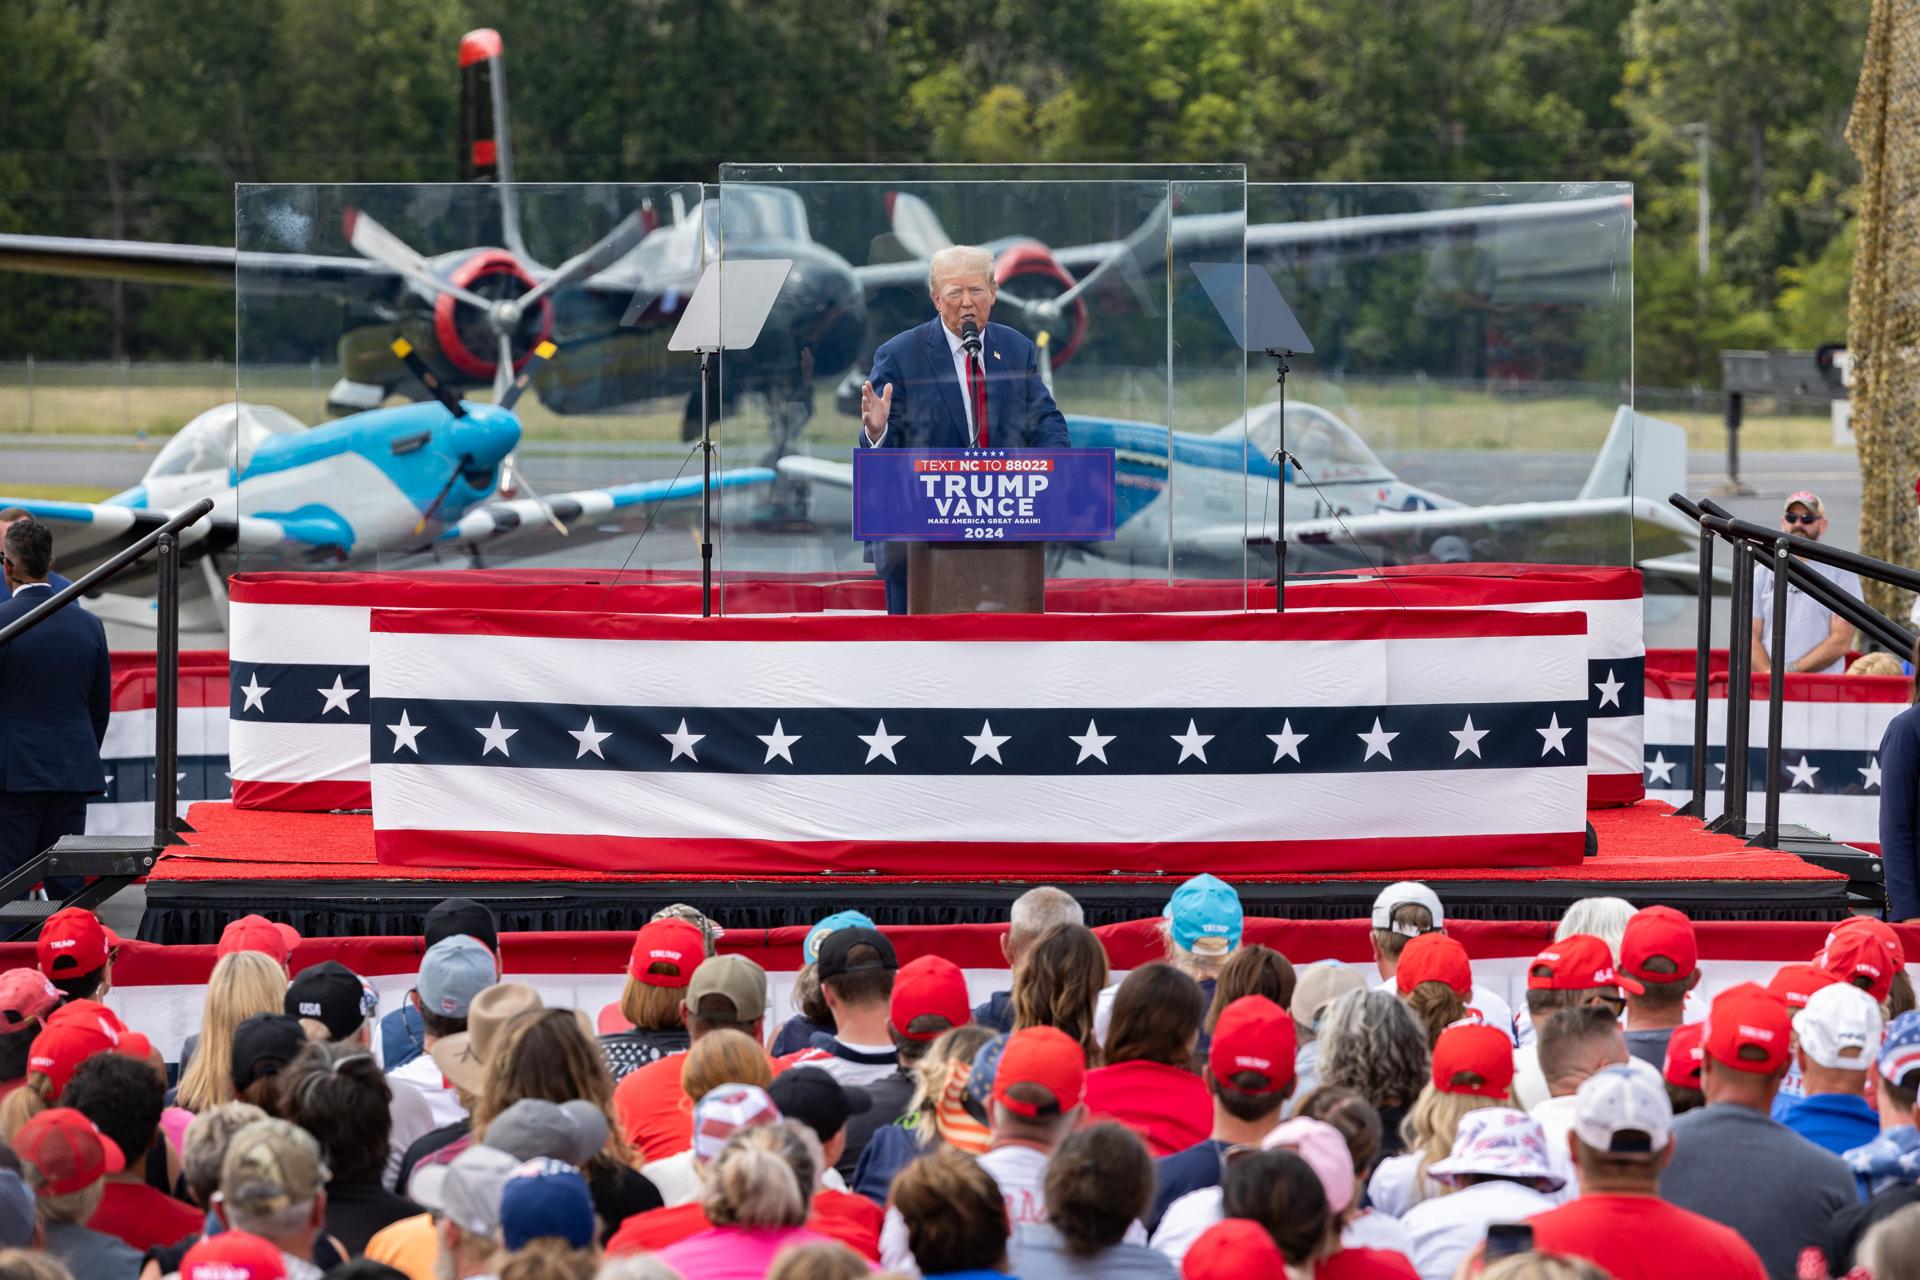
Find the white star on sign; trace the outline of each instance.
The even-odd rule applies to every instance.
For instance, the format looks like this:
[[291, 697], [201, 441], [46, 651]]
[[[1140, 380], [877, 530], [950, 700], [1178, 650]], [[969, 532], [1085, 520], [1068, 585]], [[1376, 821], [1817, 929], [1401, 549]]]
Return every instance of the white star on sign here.
[[1095, 722], [1091, 718], [1086, 733], [1082, 735], [1069, 735], [1069, 740], [1075, 743], [1080, 749], [1075, 765], [1082, 763], [1093, 757], [1103, 764], [1108, 763], [1105, 753], [1105, 747], [1115, 739], [1117, 735], [1100, 735]]
[[1378, 754], [1391, 762], [1390, 742], [1399, 735], [1398, 731], [1384, 731], [1380, 719], [1377, 715], [1371, 732], [1357, 735], [1367, 744], [1367, 750], [1362, 763]]
[[704, 734], [694, 734], [689, 732], [686, 720], [682, 718], [675, 732], [660, 734], [673, 747], [669, 763], [685, 755], [697, 764], [698, 760], [694, 750], [695, 744], [704, 738]]
[[590, 752], [600, 759], [606, 759], [600, 745], [612, 735], [608, 732], [596, 731], [593, 717], [590, 716], [582, 730], [568, 730], [569, 735], [575, 737], [578, 744], [576, 759], [580, 759]]
[[894, 747], [904, 740], [904, 735], [889, 735], [883, 719], [879, 719], [875, 732], [871, 735], [855, 735], [870, 748], [863, 763], [870, 764], [876, 759], [882, 757], [892, 763], [898, 763], [894, 753]]
[[1720, 783], [1724, 787], [1728, 765], [1723, 761], [1719, 762], [1715, 762], [1714, 766], [1720, 773]]
[[325, 700], [321, 716], [337, 709], [346, 714], [351, 714], [349, 704], [351, 697], [360, 692], [358, 688], [346, 688], [343, 684], [343, 677], [338, 673], [331, 689], [321, 689], [317, 690]]
[[1609, 705], [1620, 707], [1619, 693], [1624, 687], [1624, 682], [1619, 682], [1615, 677], [1613, 669], [1609, 668], [1604, 682], [1596, 682], [1596, 688], [1601, 695], [1598, 707], [1603, 708]]
[[411, 724], [404, 709], [399, 723], [387, 726], [394, 735], [395, 741], [393, 747], [395, 753], [404, 748], [419, 755], [416, 739], [426, 726]]
[[1798, 764], [1788, 766], [1788, 771], [1792, 778], [1791, 787], [1796, 787], [1804, 784], [1811, 791], [1814, 787], [1814, 777], [1820, 770], [1818, 766], [1814, 766], [1809, 763], [1807, 756], [1803, 754], [1800, 758]]
[[982, 758], [991, 757], [995, 762], [1004, 764], [999, 752], [1000, 746], [1010, 740], [1010, 735], [995, 735], [988, 720], [983, 720], [983, 726], [979, 735], [963, 735], [963, 739], [975, 748], [970, 764], [978, 763]]
[[1474, 728], [1469, 714], [1462, 730], [1447, 732], [1456, 739], [1456, 750], [1454, 759], [1460, 759], [1465, 753], [1470, 752], [1478, 758], [1483, 758], [1480, 748], [1480, 742], [1490, 731]]
[[1184, 735], [1169, 735], [1182, 749], [1176, 764], [1183, 762], [1195, 756], [1204, 764], [1208, 763], [1204, 748], [1206, 744], [1212, 740], [1215, 735], [1198, 733], [1195, 721], [1191, 717]]
[[1549, 726], [1536, 730], [1543, 738], [1542, 758], [1553, 751], [1565, 756], [1564, 739], [1573, 726], [1562, 727], [1557, 724], [1557, 712], [1550, 717]]
[[1292, 731], [1289, 719], [1284, 719], [1281, 733], [1264, 735], [1276, 746], [1272, 762], [1276, 764], [1284, 757], [1293, 759], [1297, 763], [1301, 763], [1299, 746], [1309, 735]]
[[482, 757], [496, 750], [510, 758], [508, 739], [518, 732], [518, 728], [502, 728], [499, 712], [495, 712], [490, 727], [476, 727], [475, 731], [481, 734], [484, 740]]
[[257, 671], [250, 676], [249, 684], [240, 686], [244, 696], [243, 713], [248, 710], [261, 710], [264, 714], [264, 697], [270, 690], [270, 686], [261, 686], [258, 682]]
[[1869, 766], [1863, 768], [1857, 767], [1856, 771], [1863, 775], [1863, 786], [1869, 788], [1879, 788], [1881, 784], [1881, 770], [1877, 760], [1877, 756], [1870, 756]]
[[763, 764], [770, 764], [777, 756], [790, 764], [794, 763], [790, 750], [792, 745], [800, 740], [801, 735], [785, 735], [781, 720], [776, 718], [776, 723], [769, 735], [755, 735], [767, 748]]
[[1671, 785], [1673, 772], [1678, 762], [1665, 762], [1663, 752], [1657, 751], [1653, 760], [1645, 763], [1649, 776], [1649, 781], [1665, 785]]

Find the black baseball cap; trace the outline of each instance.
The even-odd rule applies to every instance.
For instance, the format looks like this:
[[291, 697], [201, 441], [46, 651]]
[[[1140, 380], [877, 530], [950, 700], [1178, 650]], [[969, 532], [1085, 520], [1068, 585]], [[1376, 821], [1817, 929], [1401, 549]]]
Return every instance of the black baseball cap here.
[[437, 943], [449, 937], [464, 935], [474, 937], [490, 950], [497, 952], [499, 948], [497, 923], [491, 908], [471, 899], [456, 897], [443, 900], [430, 909], [425, 918], [423, 932], [425, 947], [430, 949]]
[[[896, 970], [898, 966], [896, 954], [890, 941], [876, 929], [855, 926], [834, 931], [820, 945], [816, 968], [821, 981], [855, 972], [874, 970]], [[850, 961], [849, 956], [854, 949], [863, 946], [871, 947], [878, 955], [856, 962]]]
[[263, 1013], [251, 1016], [242, 1022], [234, 1033], [230, 1064], [235, 1092], [243, 1091], [256, 1080], [275, 1075], [296, 1056], [309, 1041], [298, 1018], [285, 1014]]
[[841, 1131], [850, 1115], [866, 1113], [873, 1105], [871, 1097], [864, 1089], [844, 1085], [822, 1068], [811, 1066], [795, 1066], [779, 1074], [767, 1088], [768, 1094], [783, 1117], [795, 1120], [811, 1128], [821, 1143], [825, 1144]]
[[372, 1012], [366, 986], [359, 976], [337, 961], [326, 961], [306, 968], [294, 977], [285, 994], [284, 1011], [292, 1017], [317, 1019], [327, 1027], [329, 1041], [341, 1041], [357, 1032]]

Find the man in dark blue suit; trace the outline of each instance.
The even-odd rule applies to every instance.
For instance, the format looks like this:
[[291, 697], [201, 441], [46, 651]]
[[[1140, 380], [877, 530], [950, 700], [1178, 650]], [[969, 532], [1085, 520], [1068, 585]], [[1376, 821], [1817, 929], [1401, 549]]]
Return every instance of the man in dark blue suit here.
[[[71, 603], [0, 649], [0, 872], [11, 872], [64, 835], [84, 832], [86, 801], [104, 789], [100, 749], [108, 724], [110, 685], [108, 647], [100, 620]], [[11, 523], [0, 543], [0, 564], [13, 596], [0, 607], [0, 627], [24, 615], [51, 596], [52, 535], [44, 524], [27, 518]]]
[[[989, 322], [988, 315], [996, 296], [990, 253], [972, 246], [952, 246], [933, 255], [928, 280], [937, 317], [889, 340], [877, 349], [870, 377], [862, 389], [862, 447], [933, 448], [1066, 448], [1071, 446], [1066, 422], [1039, 374], [1037, 347], [1017, 330]], [[889, 613], [906, 613], [906, 544], [886, 542], [870, 544], [876, 569], [885, 584]], [[978, 331], [978, 342], [970, 345], [962, 338], [969, 320]]]
[[[32, 518], [31, 513], [17, 506], [0, 510], [0, 545], [3, 545], [6, 531], [15, 521]], [[49, 572], [47, 580], [53, 591], [57, 592], [71, 584], [68, 579], [56, 572]], [[4, 575], [0, 575], [0, 603], [10, 598], [11, 589], [4, 579]]]

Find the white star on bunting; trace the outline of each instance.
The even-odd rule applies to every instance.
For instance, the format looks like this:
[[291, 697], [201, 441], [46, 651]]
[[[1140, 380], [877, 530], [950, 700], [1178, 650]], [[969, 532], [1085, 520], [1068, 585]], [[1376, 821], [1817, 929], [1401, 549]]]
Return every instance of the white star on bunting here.
[[1596, 682], [1596, 689], [1601, 695], [1598, 707], [1603, 708], [1609, 705], [1620, 707], [1619, 692], [1625, 687], [1624, 682], [1620, 682], [1616, 679], [1613, 669], [1609, 668], [1604, 682]]
[[1472, 723], [1471, 716], [1467, 715], [1463, 729], [1447, 732], [1456, 739], [1456, 750], [1454, 759], [1459, 759], [1466, 753], [1470, 752], [1478, 758], [1483, 758], [1480, 748], [1480, 742], [1490, 731], [1475, 728]]
[[1714, 767], [1720, 772], [1720, 783], [1724, 787], [1728, 765], [1723, 762], [1715, 762]]
[[1000, 746], [1010, 740], [1010, 735], [995, 735], [991, 727], [990, 720], [983, 720], [982, 731], [977, 735], [963, 735], [963, 739], [974, 747], [974, 753], [969, 763], [974, 765], [984, 758], [991, 758], [994, 762], [1005, 764], [999, 752]]
[[1169, 735], [1175, 743], [1181, 747], [1181, 753], [1175, 764], [1184, 762], [1190, 758], [1196, 757], [1204, 764], [1209, 763], [1205, 753], [1205, 746], [1216, 735], [1199, 733], [1194, 721], [1191, 717], [1184, 735]]
[[1673, 772], [1678, 763], [1665, 761], [1663, 752], [1657, 751], [1653, 760], [1646, 762], [1645, 767], [1649, 775], [1649, 782], [1665, 785], [1671, 785]]
[[590, 715], [583, 729], [566, 731], [579, 743], [575, 759], [581, 759], [590, 752], [600, 759], [606, 759], [600, 745], [611, 736], [610, 732], [596, 731], [593, 717]]
[[776, 723], [769, 735], [755, 735], [767, 748], [763, 764], [770, 764], [777, 756], [790, 764], [795, 763], [790, 753], [792, 745], [800, 740], [801, 735], [785, 735], [781, 720], [776, 718]]
[[1819, 767], [1810, 764], [1807, 756], [1802, 754], [1797, 765], [1788, 765], [1788, 771], [1792, 778], [1791, 787], [1805, 786], [1811, 791], [1814, 787], [1814, 776], [1820, 771]]
[[1283, 758], [1291, 758], [1297, 763], [1302, 763], [1298, 747], [1309, 735], [1302, 733], [1295, 733], [1291, 728], [1290, 719], [1284, 719], [1280, 733], [1264, 735], [1276, 746], [1272, 762], [1276, 764]]
[[855, 735], [870, 748], [863, 764], [871, 764], [878, 758], [884, 758], [891, 763], [898, 763], [894, 753], [894, 747], [904, 740], [904, 735], [894, 735], [887, 732], [884, 719], [880, 719], [874, 733], [870, 735]]
[[1863, 767], [1856, 767], [1856, 771], [1861, 773], [1863, 777], [1863, 787], [1878, 789], [1881, 785], [1881, 770], [1876, 756], [1870, 756], [1869, 766]]
[[1095, 722], [1091, 718], [1086, 733], [1082, 735], [1068, 735], [1070, 740], [1081, 749], [1074, 763], [1081, 764], [1091, 757], [1103, 764], [1109, 763], [1104, 753], [1106, 746], [1115, 740], [1116, 735], [1100, 735]]
[[417, 738], [426, 726], [410, 724], [407, 713], [404, 709], [398, 724], [386, 726], [394, 735], [395, 740], [392, 750], [396, 753], [404, 748], [418, 755]]
[[1371, 759], [1378, 754], [1391, 762], [1390, 742], [1399, 736], [1399, 731], [1384, 731], [1380, 719], [1377, 715], [1371, 732], [1357, 734], [1368, 747], [1362, 763]]
[[360, 692], [358, 688], [346, 688], [343, 684], [343, 677], [338, 673], [331, 689], [322, 688], [316, 691], [326, 700], [321, 712], [322, 716], [336, 709], [346, 714], [351, 714], [349, 704], [351, 697]]
[[240, 686], [244, 696], [243, 713], [248, 710], [258, 710], [264, 713], [264, 697], [270, 690], [271, 686], [263, 686], [258, 683], [257, 670], [250, 676], [248, 685]]
[[1550, 718], [1549, 726], [1536, 730], [1543, 738], [1542, 758], [1555, 751], [1565, 757], [1564, 739], [1571, 730], [1572, 726], [1563, 727], [1558, 725], [1556, 712]]
[[676, 732], [660, 734], [673, 748], [669, 764], [684, 755], [695, 763], [699, 763], [694, 750], [695, 744], [704, 738], [704, 734], [694, 734], [689, 732], [686, 720], [681, 718]]
[[482, 757], [496, 750], [509, 759], [508, 739], [518, 732], [518, 728], [503, 728], [499, 713], [495, 712], [490, 727], [476, 727], [475, 731], [481, 734], [484, 740]]

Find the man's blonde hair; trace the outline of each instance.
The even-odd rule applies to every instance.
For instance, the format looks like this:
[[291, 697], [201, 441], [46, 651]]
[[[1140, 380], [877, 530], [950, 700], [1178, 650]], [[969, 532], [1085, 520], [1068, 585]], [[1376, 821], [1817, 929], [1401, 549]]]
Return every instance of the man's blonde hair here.
[[977, 246], [955, 245], [940, 250], [933, 255], [929, 265], [929, 292], [937, 295], [941, 280], [955, 275], [977, 272], [985, 276], [992, 288], [993, 257], [989, 252]]

